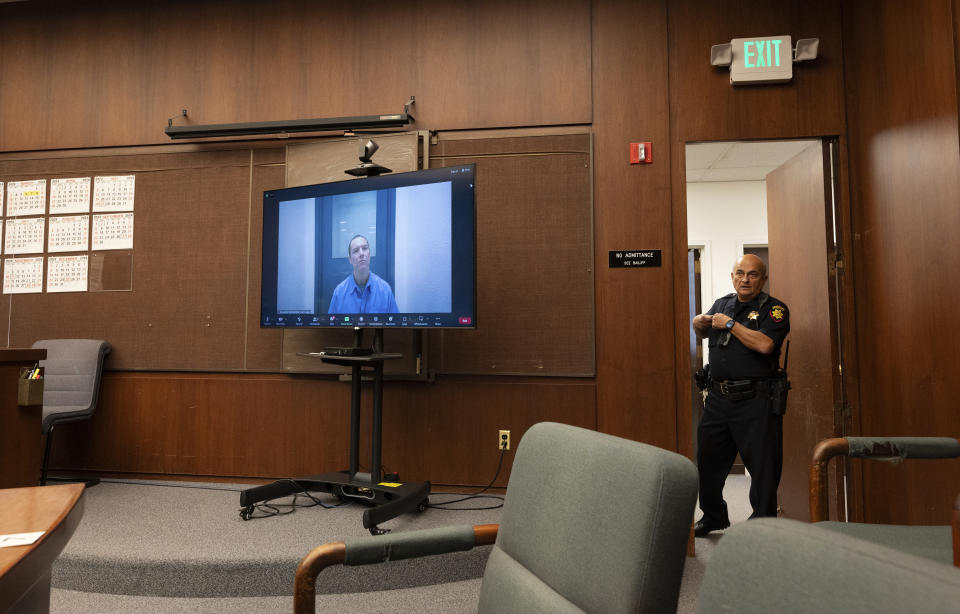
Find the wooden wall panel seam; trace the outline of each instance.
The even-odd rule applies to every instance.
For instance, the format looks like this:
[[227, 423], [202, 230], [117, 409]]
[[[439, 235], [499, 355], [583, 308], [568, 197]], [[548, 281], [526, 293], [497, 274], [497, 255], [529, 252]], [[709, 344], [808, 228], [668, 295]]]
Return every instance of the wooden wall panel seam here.
[[248, 181], [247, 235], [246, 240], [247, 267], [245, 265], [245, 287], [244, 300], [243, 337], [242, 368], [246, 370], [248, 359], [248, 342], [250, 322], [251, 276], [249, 263], [252, 256], [253, 215], [254, 191], [254, 151], [250, 150]]

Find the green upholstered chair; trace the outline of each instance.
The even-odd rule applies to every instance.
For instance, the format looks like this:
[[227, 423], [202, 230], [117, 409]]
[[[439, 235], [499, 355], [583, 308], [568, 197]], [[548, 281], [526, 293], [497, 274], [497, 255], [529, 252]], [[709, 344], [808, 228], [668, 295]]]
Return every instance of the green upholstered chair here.
[[675, 612], [697, 492], [697, 472], [692, 462], [681, 455], [644, 444], [567, 425], [541, 422], [528, 430], [520, 442], [509, 481], [500, 525], [462, 526], [356, 538], [318, 547], [302, 560], [295, 579], [295, 612], [314, 612], [317, 574], [330, 564], [361, 565], [469, 549], [478, 545], [493, 544], [482, 580], [478, 610], [482, 613], [594, 613]]
[[953, 438], [931, 437], [848, 437], [822, 440], [814, 448], [810, 470], [810, 520], [826, 529], [864, 539], [902, 551], [947, 563], [954, 562], [954, 550], [951, 526], [896, 525], [829, 521], [828, 514], [827, 469], [830, 459], [839, 456], [886, 461], [900, 462], [905, 459], [940, 459], [960, 457], [960, 442]]
[[738, 524], [727, 530], [715, 548], [707, 565], [698, 597], [697, 612], [701, 614], [763, 612], [782, 614], [825, 612], [849, 614], [874, 614], [892, 612], [956, 613], [960, 607], [960, 571], [955, 567], [826, 529], [819, 524], [810, 524], [786, 519], [762, 518]]

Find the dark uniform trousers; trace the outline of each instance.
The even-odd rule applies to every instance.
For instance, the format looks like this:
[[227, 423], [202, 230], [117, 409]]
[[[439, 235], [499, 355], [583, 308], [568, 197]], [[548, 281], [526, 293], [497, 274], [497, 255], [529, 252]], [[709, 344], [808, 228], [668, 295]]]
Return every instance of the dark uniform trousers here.
[[751, 399], [732, 400], [713, 390], [707, 396], [704, 412], [698, 428], [698, 466], [700, 481], [700, 506], [704, 513], [704, 522], [718, 526], [729, 524], [727, 506], [722, 494], [725, 481], [739, 451], [751, 478], [749, 497], [753, 510], [751, 518], [777, 515], [777, 491], [782, 469], [782, 416], [772, 413], [767, 392], [761, 387]]

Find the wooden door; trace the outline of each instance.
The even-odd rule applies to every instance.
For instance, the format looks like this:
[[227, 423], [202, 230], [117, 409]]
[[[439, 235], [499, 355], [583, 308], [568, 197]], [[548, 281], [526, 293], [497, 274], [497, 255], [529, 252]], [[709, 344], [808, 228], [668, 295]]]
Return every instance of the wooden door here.
[[[808, 473], [812, 449], [822, 439], [840, 436], [841, 422], [836, 414], [839, 410], [839, 335], [836, 305], [836, 253], [833, 223], [829, 142], [817, 142], [766, 176], [770, 275], [770, 294], [788, 305], [791, 324], [788, 373], [792, 386], [784, 419], [784, 467], [779, 492], [779, 503], [783, 517], [809, 521]], [[830, 499], [836, 502], [841, 481], [834, 479]], [[835, 471], [842, 471], [838, 462]]]

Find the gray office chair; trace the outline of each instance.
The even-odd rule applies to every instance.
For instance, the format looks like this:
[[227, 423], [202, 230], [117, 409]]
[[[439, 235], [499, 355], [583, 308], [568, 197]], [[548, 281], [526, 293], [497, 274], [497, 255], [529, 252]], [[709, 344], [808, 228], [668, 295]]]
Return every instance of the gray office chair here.
[[[89, 419], [93, 415], [98, 401], [103, 361], [112, 348], [107, 341], [83, 339], [49, 339], [36, 341], [31, 347], [47, 349], [47, 358], [39, 363], [44, 369], [42, 433], [46, 436], [45, 448], [41, 470], [40, 485], [46, 484], [53, 431], [57, 425]], [[89, 480], [88, 485], [97, 482]]]
[[841, 612], [845, 614], [872, 614], [892, 612], [956, 613], [960, 602], [960, 572], [951, 565], [916, 556], [869, 541], [828, 530], [819, 525], [784, 519], [762, 518], [741, 523], [727, 530], [711, 554], [698, 597], [697, 612], [703, 614], [742, 612], [774, 612], [781, 614], [824, 612]]
[[297, 613], [314, 612], [317, 574], [331, 564], [362, 565], [472, 549], [475, 545], [494, 544], [483, 575], [478, 609], [479, 613], [594, 613], [675, 612], [697, 492], [697, 470], [689, 458], [655, 447], [567, 425], [543, 422], [530, 428], [519, 443], [507, 490], [501, 524], [451, 527], [354, 538], [317, 547], [302, 560], [295, 577], [294, 608]]

